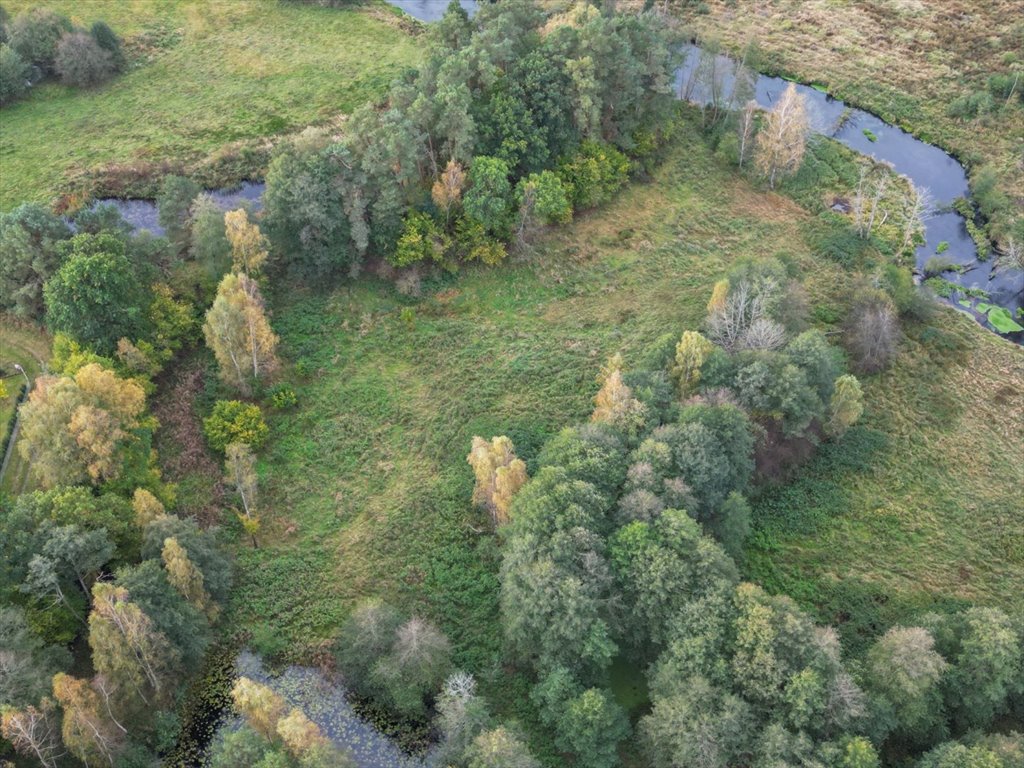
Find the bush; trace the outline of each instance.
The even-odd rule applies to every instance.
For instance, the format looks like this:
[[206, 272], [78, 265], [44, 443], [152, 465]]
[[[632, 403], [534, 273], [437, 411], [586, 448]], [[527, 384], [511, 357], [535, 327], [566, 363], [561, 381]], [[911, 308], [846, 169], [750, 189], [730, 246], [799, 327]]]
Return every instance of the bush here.
[[64, 35], [73, 31], [72, 24], [67, 17], [47, 9], [39, 8], [18, 16], [10, 27], [10, 44], [24, 60], [39, 67], [46, 72], [51, 72], [57, 53], [58, 44]]
[[94, 22], [90, 30], [90, 34], [100, 48], [110, 54], [112, 63], [117, 71], [124, 67], [125, 61], [120, 39], [109, 26], [102, 20]]
[[6, 105], [19, 98], [27, 91], [30, 67], [20, 55], [10, 45], [2, 44], [0, 48], [0, 106]]
[[848, 319], [845, 341], [852, 360], [857, 369], [866, 373], [873, 373], [887, 368], [896, 355], [900, 331], [899, 321], [893, 303], [885, 293], [877, 290], [868, 290], [862, 292], [856, 297]]
[[204, 433], [211, 448], [223, 452], [230, 443], [246, 443], [256, 450], [264, 443], [269, 431], [258, 406], [235, 400], [229, 401], [217, 401], [211, 414], [203, 423]]
[[402, 235], [399, 239], [394, 253], [388, 257], [389, 262], [398, 267], [405, 267], [421, 261], [442, 262], [449, 245], [447, 237], [430, 215], [422, 212], [412, 212], [406, 216]]
[[949, 257], [939, 256], [933, 256], [926, 261], [923, 268], [926, 277], [932, 277], [939, 276], [954, 269], [956, 265]]
[[274, 408], [280, 410], [287, 409], [293, 407], [297, 404], [297, 396], [295, 392], [292, 388], [283, 385], [279, 385], [271, 392], [271, 401]]
[[629, 162], [626, 156], [611, 146], [593, 141], [584, 141], [578, 153], [571, 159], [562, 163], [558, 172], [568, 192], [574, 210], [594, 207], [610, 200], [615, 191], [625, 184], [628, 178]]
[[76, 32], [63, 37], [58, 44], [55, 61], [55, 68], [63, 83], [70, 86], [87, 87], [95, 86], [109, 78], [116, 69], [111, 54], [105, 50], [89, 35], [83, 32]]

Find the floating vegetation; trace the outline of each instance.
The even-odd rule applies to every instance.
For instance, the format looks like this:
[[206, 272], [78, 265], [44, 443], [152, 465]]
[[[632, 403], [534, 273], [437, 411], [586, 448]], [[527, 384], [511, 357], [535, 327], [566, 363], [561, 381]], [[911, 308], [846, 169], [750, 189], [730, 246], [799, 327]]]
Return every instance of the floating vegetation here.
[[873, 133], [870, 129], [864, 128], [862, 131], [863, 135], [871, 142], [876, 142], [878, 139], [877, 135]]
[[943, 253], [949, 249], [950, 245], [948, 241], [942, 241], [937, 244], [936, 250], [936, 254], [938, 255]]
[[1024, 326], [1016, 322], [1007, 308], [997, 306], [990, 309], [987, 314], [988, 321], [997, 332], [1005, 334], [1024, 331]]

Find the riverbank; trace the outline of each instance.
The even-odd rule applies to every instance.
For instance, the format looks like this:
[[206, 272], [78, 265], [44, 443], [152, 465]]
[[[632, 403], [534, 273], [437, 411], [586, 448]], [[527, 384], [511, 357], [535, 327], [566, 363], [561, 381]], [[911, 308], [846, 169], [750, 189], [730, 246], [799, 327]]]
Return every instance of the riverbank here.
[[[1024, 208], [1024, 168], [1018, 161], [1024, 146], [1024, 106], [1018, 89], [1024, 88], [1024, 51], [1020, 48], [1024, 29], [1017, 4], [1010, 0], [957, 0], [943, 5], [875, 0], [837, 5], [826, 0], [773, 0], [767, 3], [750, 0], [711, 0], [697, 4], [680, 4], [673, 10], [704, 40], [718, 40], [736, 56], [751, 42], [757, 43], [760, 69], [824, 86], [833, 96], [865, 109], [956, 156], [970, 170], [972, 187], [983, 209], [992, 216], [992, 234], [1004, 241], [1014, 224], [1020, 229]], [[1021, 74], [1017, 93], [1007, 100], [989, 92], [990, 76]], [[971, 96], [984, 107], [975, 116], [964, 115], [953, 105]]]

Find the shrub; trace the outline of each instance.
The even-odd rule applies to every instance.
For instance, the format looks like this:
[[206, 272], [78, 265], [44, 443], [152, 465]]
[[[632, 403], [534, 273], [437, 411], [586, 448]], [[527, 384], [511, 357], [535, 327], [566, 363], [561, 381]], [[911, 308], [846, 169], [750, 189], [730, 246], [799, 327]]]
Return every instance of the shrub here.
[[55, 60], [55, 68], [64, 84], [79, 87], [89, 87], [97, 85], [110, 77], [116, 69], [111, 54], [105, 50], [89, 35], [83, 32], [75, 32], [63, 37], [58, 44]]
[[848, 319], [845, 341], [853, 362], [857, 369], [866, 373], [876, 372], [887, 368], [896, 354], [900, 331], [899, 322], [892, 301], [882, 291], [868, 290], [860, 293], [856, 298]]
[[73, 31], [71, 21], [65, 16], [43, 8], [38, 8], [27, 13], [21, 14], [15, 19], [10, 28], [10, 44], [24, 60], [35, 65], [48, 72], [52, 71], [57, 52], [58, 43], [64, 35]]
[[405, 217], [403, 230], [393, 254], [389, 255], [388, 259], [394, 266], [405, 267], [422, 261], [441, 262], [444, 258], [449, 245], [448, 238], [430, 215], [422, 212], [412, 212]]
[[230, 443], [242, 443], [250, 445], [254, 449], [259, 448], [265, 441], [269, 431], [258, 406], [236, 400], [217, 401], [210, 416], [203, 420], [204, 433], [211, 448], [223, 452]]
[[0, 44], [0, 106], [6, 105], [19, 98], [27, 91], [30, 68], [23, 58], [11, 46], [4, 44]]
[[124, 55], [121, 44], [121, 40], [107, 24], [101, 20], [94, 22], [90, 30], [90, 34], [100, 48], [104, 50], [110, 54], [112, 62], [116, 70], [122, 69], [125, 63]]
[[939, 276], [946, 272], [953, 270], [956, 264], [948, 257], [940, 256], [933, 256], [926, 261], [923, 268], [926, 277], [932, 277]]
[[293, 407], [297, 404], [297, 396], [295, 392], [292, 388], [283, 385], [279, 385], [271, 392], [271, 401], [274, 408], [280, 410], [287, 409]]

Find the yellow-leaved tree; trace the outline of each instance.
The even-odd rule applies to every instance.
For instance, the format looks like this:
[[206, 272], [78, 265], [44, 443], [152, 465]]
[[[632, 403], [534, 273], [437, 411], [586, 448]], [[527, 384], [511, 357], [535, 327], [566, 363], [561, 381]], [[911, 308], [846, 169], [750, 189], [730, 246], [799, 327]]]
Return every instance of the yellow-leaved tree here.
[[449, 221], [451, 211], [460, 204], [462, 191], [465, 183], [465, 173], [461, 164], [456, 159], [450, 159], [445, 169], [433, 184], [431, 192], [432, 198], [438, 209], [444, 212], [446, 222]]
[[830, 402], [830, 417], [825, 426], [826, 433], [833, 437], [839, 437], [860, 418], [864, 410], [862, 389], [858, 380], [855, 376], [847, 374], [836, 379]]
[[257, 547], [256, 534], [260, 527], [260, 520], [256, 513], [258, 482], [255, 464], [255, 458], [250, 445], [243, 443], [231, 443], [226, 448], [225, 481], [237, 491], [242, 501], [244, 514], [238, 515], [243, 527], [250, 535], [253, 547]]
[[225, 233], [231, 248], [234, 271], [255, 278], [260, 274], [268, 258], [268, 242], [256, 223], [250, 222], [245, 209], [226, 212], [224, 217]]
[[133, 494], [132, 505], [136, 524], [140, 529], [157, 519], [167, 515], [164, 505], [149, 490], [142, 488], [137, 488]]
[[513, 496], [527, 481], [526, 465], [522, 460], [517, 458], [512, 441], [507, 436], [498, 436], [489, 441], [474, 435], [467, 462], [472, 466], [476, 479], [473, 495], [473, 502], [489, 511], [496, 529], [509, 521], [509, 509]]
[[267, 686], [243, 676], [237, 679], [231, 693], [235, 708], [245, 719], [250, 726], [269, 740], [276, 740], [278, 724], [286, 710], [286, 704], [283, 698]]
[[244, 274], [230, 273], [222, 279], [213, 304], [207, 314], [203, 329], [208, 347], [213, 351], [218, 362], [220, 376], [224, 382], [246, 395], [252, 394], [253, 383], [272, 374], [279, 364], [276, 354], [278, 338], [273, 332], [265, 314], [264, 303], [256, 281]]
[[647, 416], [647, 408], [643, 403], [633, 397], [632, 389], [624, 383], [622, 375], [622, 357], [616, 354], [602, 369], [599, 379], [601, 387], [594, 399], [595, 407], [590, 420], [599, 423], [607, 423], [630, 434], [635, 434], [642, 428]]
[[203, 574], [190, 559], [187, 552], [174, 537], [164, 539], [162, 554], [168, 582], [189, 602], [212, 622], [216, 620], [219, 613], [219, 608], [206, 591]]
[[759, 171], [768, 178], [770, 187], [774, 189], [777, 178], [796, 172], [801, 164], [806, 145], [806, 140], [809, 129], [805, 98], [797, 92], [795, 84], [790, 83], [772, 110], [767, 113], [758, 136], [754, 160]]
[[678, 381], [679, 389], [681, 397], [686, 398], [695, 392], [700, 379], [700, 369], [715, 346], [699, 332], [691, 331], [684, 331], [677, 345], [673, 372]]
[[18, 446], [36, 478], [45, 488], [88, 481], [94, 483], [116, 479], [120, 473], [124, 448], [134, 439], [133, 431], [142, 425], [141, 419], [145, 406], [145, 392], [134, 380], [124, 379], [95, 363], [89, 363], [78, 370], [74, 377], [40, 376], [21, 411], [22, 437]]

